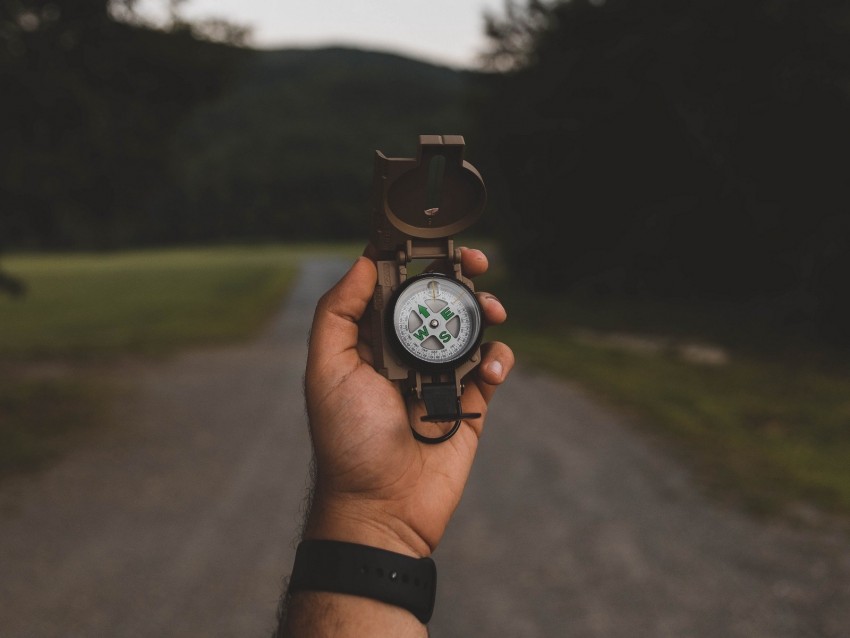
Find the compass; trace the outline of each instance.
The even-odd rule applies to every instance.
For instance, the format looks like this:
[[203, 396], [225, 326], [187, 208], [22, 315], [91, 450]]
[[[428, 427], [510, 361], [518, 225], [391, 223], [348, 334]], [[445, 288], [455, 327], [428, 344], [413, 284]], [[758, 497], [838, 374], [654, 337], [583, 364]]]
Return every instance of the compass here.
[[[455, 135], [422, 135], [416, 158], [392, 158], [376, 151], [374, 172], [371, 247], [376, 259], [378, 278], [370, 309], [373, 340], [373, 363], [376, 370], [395, 383], [409, 401], [422, 401], [426, 412], [421, 421], [445, 425], [438, 436], [426, 436], [413, 427], [414, 438], [425, 443], [440, 443], [452, 437], [464, 419], [477, 419], [481, 414], [464, 412], [462, 408], [463, 378], [481, 362], [480, 347], [483, 330], [483, 312], [475, 296], [473, 284], [462, 272], [461, 251], [454, 244], [454, 235], [470, 226], [482, 213], [486, 199], [484, 184], [478, 171], [463, 159], [465, 143], [463, 137]], [[414, 260], [428, 260], [447, 273], [432, 272], [410, 277], [407, 269]]]
[[482, 310], [472, 290], [461, 282], [441, 274], [429, 273], [409, 279], [397, 292], [390, 309], [392, 320], [386, 324], [391, 328], [390, 340], [399, 356], [412, 366], [424, 371], [437, 372], [453, 369], [465, 362], [479, 349], [482, 335]]

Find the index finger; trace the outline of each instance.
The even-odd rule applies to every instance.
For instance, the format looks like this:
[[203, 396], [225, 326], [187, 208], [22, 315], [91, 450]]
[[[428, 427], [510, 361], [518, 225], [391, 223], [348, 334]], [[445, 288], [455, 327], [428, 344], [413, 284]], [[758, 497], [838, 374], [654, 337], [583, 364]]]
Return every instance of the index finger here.
[[464, 276], [473, 277], [484, 274], [488, 270], [489, 262], [485, 254], [480, 250], [472, 248], [461, 247], [461, 263]]

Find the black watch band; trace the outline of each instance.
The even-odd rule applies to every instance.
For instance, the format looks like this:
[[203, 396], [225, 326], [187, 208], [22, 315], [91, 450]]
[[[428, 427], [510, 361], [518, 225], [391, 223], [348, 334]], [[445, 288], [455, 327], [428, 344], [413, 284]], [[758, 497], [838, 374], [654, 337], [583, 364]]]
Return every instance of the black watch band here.
[[431, 558], [416, 558], [372, 547], [344, 542], [324, 540], [306, 540], [299, 543], [289, 584], [290, 593], [302, 591], [319, 591], [346, 594], [370, 598], [409, 610], [421, 623], [427, 623], [432, 616], [436, 591], [436, 566]]

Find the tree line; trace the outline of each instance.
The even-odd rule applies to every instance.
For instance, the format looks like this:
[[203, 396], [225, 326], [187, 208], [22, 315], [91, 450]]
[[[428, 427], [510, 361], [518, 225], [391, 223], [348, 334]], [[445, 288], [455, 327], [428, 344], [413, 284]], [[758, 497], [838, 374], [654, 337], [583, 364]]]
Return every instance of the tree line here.
[[193, 25], [177, 20], [163, 30], [134, 19], [132, 0], [71, 0], [67, 2], [0, 0], [0, 248], [85, 249], [182, 242], [349, 237], [364, 237], [371, 155], [376, 147], [395, 155], [411, 155], [418, 133], [465, 133], [471, 160], [482, 169], [491, 192], [488, 216], [513, 271], [539, 290], [746, 304], [792, 329], [845, 342], [850, 306], [843, 284], [850, 271], [850, 157], [850, 0], [578, 0], [507, 2], [505, 11], [486, 20], [489, 47], [483, 72], [460, 72], [390, 55], [348, 50], [257, 52], [240, 45], [245, 34], [224, 24]]
[[239, 45], [245, 34], [216, 22], [197, 25], [176, 19], [168, 28], [154, 27], [135, 17], [131, 1], [79, 0], [61, 4], [0, 0], [0, 164], [0, 246], [28, 249], [107, 249], [133, 245], [351, 237], [362, 234], [374, 149], [406, 155], [415, 151], [417, 135], [424, 131], [458, 131], [467, 128], [463, 114], [466, 74], [394, 55], [347, 49], [256, 51]]
[[476, 117], [488, 146], [490, 182], [499, 185], [501, 233], [514, 270], [539, 289], [745, 304], [789, 328], [846, 342], [850, 313], [845, 281], [850, 274], [850, 46], [850, 1], [837, 0], [576, 0], [548, 3], [532, 0], [523, 5], [509, 3], [506, 14], [489, 18], [490, 49], [487, 100], [479, 105]]
[[197, 104], [220, 94], [229, 82], [241, 58], [236, 48], [203, 40], [191, 26], [178, 22], [168, 31], [116, 19], [115, 12], [122, 8], [130, 16], [133, 2], [122, 4], [105, 0], [38, 1], [2, 0], [0, 7], [0, 183], [2, 214], [0, 218], [0, 243], [41, 248], [66, 248], [121, 245], [132, 242], [145, 216], [151, 213], [148, 193], [170, 178], [167, 143], [178, 125]]

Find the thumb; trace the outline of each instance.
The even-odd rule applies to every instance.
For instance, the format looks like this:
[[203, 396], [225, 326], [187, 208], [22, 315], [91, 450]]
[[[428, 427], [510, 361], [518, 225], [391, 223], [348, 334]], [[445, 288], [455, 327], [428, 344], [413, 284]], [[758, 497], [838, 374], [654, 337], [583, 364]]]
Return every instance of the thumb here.
[[343, 278], [320, 299], [315, 312], [310, 339], [310, 356], [325, 360], [349, 350], [355, 353], [358, 339], [358, 322], [364, 314], [372, 297], [377, 279], [377, 272], [374, 262], [364, 256], [359, 258]]

